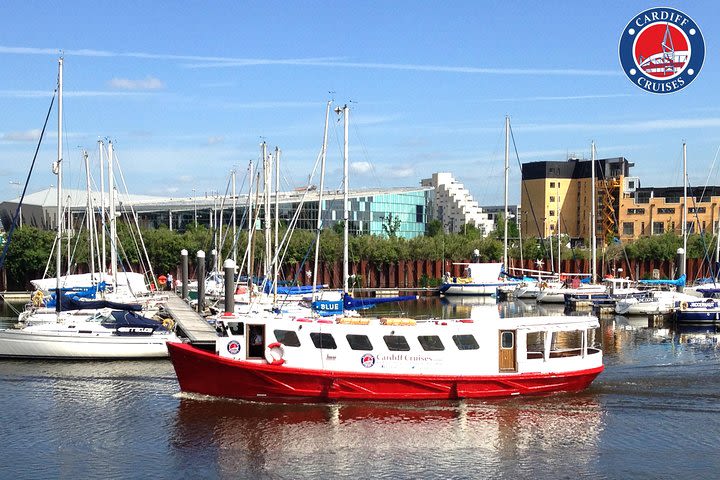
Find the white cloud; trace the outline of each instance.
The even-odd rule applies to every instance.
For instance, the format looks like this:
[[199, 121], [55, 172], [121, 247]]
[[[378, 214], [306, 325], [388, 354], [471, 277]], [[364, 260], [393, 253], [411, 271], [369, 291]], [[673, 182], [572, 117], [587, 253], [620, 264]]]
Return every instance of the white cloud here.
[[165, 84], [157, 78], [152, 76], [148, 76], [144, 79], [136, 80], [120, 78], [114, 78], [109, 81], [108, 84], [110, 88], [125, 90], [159, 90], [165, 88]]
[[214, 136], [210, 136], [207, 141], [209, 146], [210, 145], [214, 145], [225, 142], [225, 137], [222, 135], [216, 135]]
[[349, 166], [350, 170], [354, 173], [362, 174], [371, 172], [373, 169], [372, 165], [366, 161], [359, 162], [351, 162]]
[[28, 141], [35, 141], [40, 138], [41, 130], [39, 129], [33, 129], [31, 130], [15, 132], [9, 132], [2, 134], [2, 140], [11, 141], [27, 142]]
[[415, 171], [413, 167], [408, 166], [402, 167], [404, 166], [400, 166], [392, 169], [391, 172], [392, 176], [400, 178], [407, 178], [415, 176]]
[[[263, 65], [285, 65], [342, 68], [354, 68], [374, 70], [393, 70], [439, 72], [469, 74], [521, 75], [579, 76], [620, 76], [624, 74], [616, 69], [604, 70], [579, 69], [569, 68], [562, 69], [508, 68], [411, 64], [395, 63], [355, 62], [340, 61], [337, 57], [288, 59], [244, 58], [159, 54], [147, 52], [119, 52], [85, 49], [78, 50], [66, 50], [62, 53], [67, 56], [108, 57], [126, 57], [165, 60], [178, 60], [199, 62], [183, 65], [190, 68], [216, 68], [243, 67]], [[0, 46], [0, 54], [59, 55], [60, 49], [44, 48]]]

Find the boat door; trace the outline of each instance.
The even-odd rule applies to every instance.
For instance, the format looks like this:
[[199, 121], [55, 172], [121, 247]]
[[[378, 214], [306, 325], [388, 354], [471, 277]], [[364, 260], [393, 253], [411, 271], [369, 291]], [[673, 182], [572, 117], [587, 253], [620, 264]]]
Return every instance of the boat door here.
[[517, 371], [516, 356], [516, 343], [515, 339], [516, 335], [516, 330], [501, 330], [499, 333], [499, 372], [513, 372]]
[[264, 358], [265, 348], [265, 325], [253, 325], [247, 324], [247, 337], [248, 341], [247, 352], [247, 358]]

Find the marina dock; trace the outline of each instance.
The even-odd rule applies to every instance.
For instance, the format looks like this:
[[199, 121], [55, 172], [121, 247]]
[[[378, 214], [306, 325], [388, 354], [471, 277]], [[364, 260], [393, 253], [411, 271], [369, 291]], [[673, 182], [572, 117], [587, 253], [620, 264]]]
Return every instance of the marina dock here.
[[217, 334], [214, 328], [186, 302], [176, 295], [171, 294], [165, 306], [166, 311], [170, 314], [176, 325], [176, 331], [179, 336], [188, 338], [191, 343], [196, 344], [210, 344], [214, 345], [217, 338]]

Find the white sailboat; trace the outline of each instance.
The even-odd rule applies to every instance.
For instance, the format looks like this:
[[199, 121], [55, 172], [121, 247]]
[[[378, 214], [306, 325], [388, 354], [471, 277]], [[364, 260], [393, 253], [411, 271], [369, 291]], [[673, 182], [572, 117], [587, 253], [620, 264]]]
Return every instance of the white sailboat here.
[[504, 240], [503, 263], [462, 263], [466, 265], [463, 277], [453, 277], [448, 272], [444, 277], [439, 289], [439, 293], [445, 295], [497, 295], [498, 289], [518, 286], [520, 280], [509, 279], [504, 275], [508, 269], [508, 215], [509, 151], [510, 125], [509, 115], [505, 117], [505, 123], [504, 193], [505, 214], [504, 219]]
[[59, 359], [115, 359], [164, 357], [168, 355], [165, 343], [177, 338], [171, 330], [171, 326], [139, 315], [134, 312], [107, 309], [88, 317], [63, 310], [61, 267], [62, 215], [62, 126], [63, 58], [59, 58], [58, 80], [58, 156], [53, 168], [58, 178], [56, 276], [55, 282], [56, 308], [54, 316], [55, 321], [0, 330], [0, 357]]

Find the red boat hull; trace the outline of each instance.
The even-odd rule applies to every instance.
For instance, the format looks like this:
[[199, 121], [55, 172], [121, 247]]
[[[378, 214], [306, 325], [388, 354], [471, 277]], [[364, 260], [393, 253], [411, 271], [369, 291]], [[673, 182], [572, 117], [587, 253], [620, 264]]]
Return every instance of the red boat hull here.
[[562, 373], [544, 373], [474, 376], [385, 375], [299, 369], [282, 365], [273, 365], [232, 360], [200, 349], [188, 344], [168, 342], [167, 346], [182, 391], [214, 396], [245, 399], [270, 399], [311, 398], [321, 400], [350, 399], [376, 400], [441, 399], [476, 398], [578, 391], [585, 389], [603, 371], [603, 366], [586, 370]]

